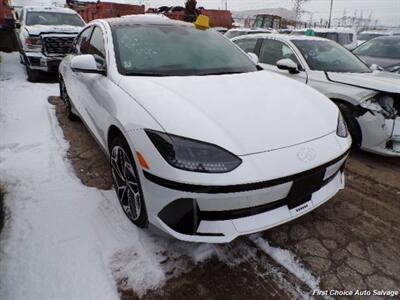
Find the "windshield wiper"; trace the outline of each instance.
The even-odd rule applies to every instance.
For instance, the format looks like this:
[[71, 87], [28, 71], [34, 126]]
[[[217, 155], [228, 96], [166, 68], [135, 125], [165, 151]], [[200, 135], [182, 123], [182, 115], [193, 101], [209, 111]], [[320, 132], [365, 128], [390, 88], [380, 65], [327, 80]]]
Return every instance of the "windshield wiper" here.
[[236, 71], [222, 71], [220, 72], [214, 72], [210, 73], [200, 74], [200, 76], [216, 75], [220, 75], [235, 74], [240, 74], [245, 72], [239, 71], [240, 72]]
[[130, 76], [142, 76], [157, 77], [161, 77], [170, 76], [169, 74], [153, 72], [128, 72], [123, 75]]

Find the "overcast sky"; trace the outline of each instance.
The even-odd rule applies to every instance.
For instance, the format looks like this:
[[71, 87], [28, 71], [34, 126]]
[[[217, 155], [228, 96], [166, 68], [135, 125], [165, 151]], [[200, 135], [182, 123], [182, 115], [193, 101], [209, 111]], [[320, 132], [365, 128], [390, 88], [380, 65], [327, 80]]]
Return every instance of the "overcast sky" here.
[[[389, 25], [400, 26], [400, 0], [334, 0], [333, 14], [333, 18], [342, 17], [345, 8], [348, 15], [353, 16], [356, 9], [358, 17], [362, 9], [364, 17], [368, 17], [372, 11], [372, 18], [379, 20], [379, 25]], [[227, 0], [228, 4], [228, 9], [233, 10], [261, 9], [264, 8], [275, 8], [280, 7], [289, 8], [293, 8], [293, 1], [289, 0]], [[304, 6], [304, 10], [313, 13], [314, 20], [321, 18], [328, 18], [329, 12], [330, 0], [310, 0]], [[186, 0], [105, 0], [107, 1], [136, 4], [141, 3], [147, 6], [156, 7], [163, 5], [182, 5]], [[225, 4], [225, 0], [197, 0], [199, 6], [203, 6], [209, 8], [222, 8]], [[39, 3], [66, 2], [62, 0], [13, 0], [16, 6], [23, 3], [26, 5], [31, 5], [34, 3]], [[308, 21], [311, 14], [305, 13], [303, 18]]]

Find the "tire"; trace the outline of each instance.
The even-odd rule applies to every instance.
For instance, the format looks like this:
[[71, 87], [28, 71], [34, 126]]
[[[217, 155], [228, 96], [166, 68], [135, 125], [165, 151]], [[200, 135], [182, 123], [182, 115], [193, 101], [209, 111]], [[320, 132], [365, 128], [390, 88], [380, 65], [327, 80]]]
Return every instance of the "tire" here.
[[37, 82], [40, 78], [40, 71], [36, 70], [34, 70], [30, 69], [28, 65], [26, 65], [27, 78], [29, 82]]
[[139, 177], [133, 156], [129, 146], [125, 139], [121, 136], [117, 136], [111, 143], [110, 150], [110, 163], [112, 176], [116, 193], [122, 209], [128, 218], [137, 226], [141, 228], [145, 228], [148, 227], [148, 221], [147, 212], [144, 199]]
[[344, 118], [346, 122], [351, 136], [353, 141], [353, 147], [357, 148], [357, 149], [361, 147], [362, 137], [361, 129], [358, 122], [354, 116], [353, 111], [350, 106], [343, 103], [336, 103]]
[[73, 113], [71, 101], [69, 96], [64, 82], [61, 76], [59, 80], [60, 96], [63, 101], [65, 105], [65, 114], [66, 114], [68, 119], [73, 122], [78, 121], [80, 120], [79, 116]]

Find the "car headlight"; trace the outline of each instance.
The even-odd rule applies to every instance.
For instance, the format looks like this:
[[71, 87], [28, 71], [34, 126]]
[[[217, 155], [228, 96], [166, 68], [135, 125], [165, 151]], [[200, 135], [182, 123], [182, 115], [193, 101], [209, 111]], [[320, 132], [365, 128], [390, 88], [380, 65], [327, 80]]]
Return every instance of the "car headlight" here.
[[25, 42], [27, 46], [30, 50], [41, 50], [42, 48], [42, 41], [40, 37], [36, 37], [30, 36], [26, 38]]
[[337, 129], [337, 135], [340, 137], [344, 138], [348, 137], [348, 129], [345, 121], [343, 117], [342, 113], [339, 112], [338, 122]]
[[206, 173], [224, 173], [229, 172], [237, 168], [242, 162], [240, 158], [226, 150], [218, 146], [204, 142], [151, 130], [145, 130], [146, 133], [163, 158], [172, 166], [176, 168], [188, 171]]

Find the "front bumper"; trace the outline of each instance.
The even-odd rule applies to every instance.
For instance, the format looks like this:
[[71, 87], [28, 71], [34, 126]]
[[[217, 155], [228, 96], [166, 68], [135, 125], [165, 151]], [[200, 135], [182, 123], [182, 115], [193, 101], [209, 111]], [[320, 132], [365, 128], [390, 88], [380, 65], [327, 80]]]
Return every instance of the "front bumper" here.
[[229, 242], [239, 236], [265, 230], [294, 219], [303, 215], [314, 209], [328, 200], [344, 187], [344, 178], [343, 171], [348, 152], [325, 164], [304, 172], [267, 181], [247, 184], [215, 186], [185, 184], [163, 179], [145, 171], [143, 172], [142, 185], [148, 201], [156, 201], [163, 198], [161, 208], [149, 214], [149, 221], [177, 239], [194, 242], [201, 242], [222, 243]]
[[54, 73], [58, 72], [58, 69], [59, 65], [64, 57], [65, 56], [45, 56], [43, 53], [39, 52], [23, 52], [24, 59], [29, 68], [33, 70], [38, 70], [46, 72]]
[[400, 157], [400, 116], [393, 119], [387, 119], [382, 114], [375, 112], [374, 113], [368, 112], [357, 119], [360, 125], [362, 132], [362, 142], [361, 149], [370, 152], [391, 157]]

